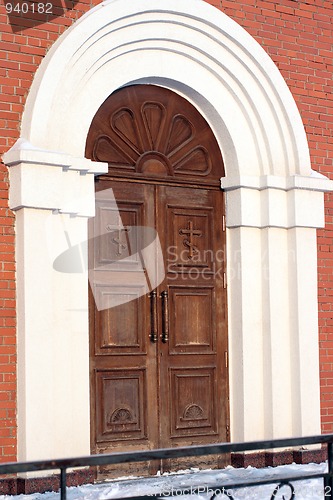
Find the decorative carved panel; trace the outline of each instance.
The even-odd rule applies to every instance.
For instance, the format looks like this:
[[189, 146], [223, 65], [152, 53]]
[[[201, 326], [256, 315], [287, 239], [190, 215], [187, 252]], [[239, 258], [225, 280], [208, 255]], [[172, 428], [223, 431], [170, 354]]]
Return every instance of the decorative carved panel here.
[[97, 205], [96, 209], [94, 237], [95, 257], [94, 269], [102, 268], [107, 269], [112, 265], [112, 269], [124, 270], [140, 265], [139, 258], [137, 251], [141, 243], [138, 239], [141, 233], [132, 229], [141, 225], [143, 205], [138, 203], [124, 203], [119, 202], [116, 208], [113, 203], [102, 202]]
[[166, 177], [176, 180], [193, 181], [217, 184], [224, 174], [222, 158], [218, 145], [205, 120], [192, 104], [170, 90], [152, 86], [135, 85], [114, 93], [106, 100], [96, 114], [88, 134], [86, 154], [92, 160], [108, 162], [110, 173], [127, 175], [131, 172], [143, 177]]
[[170, 336], [170, 354], [183, 353], [213, 353], [215, 350], [215, 316], [214, 293], [213, 287], [197, 286], [175, 286], [171, 285], [169, 289], [170, 311], [173, 311], [170, 315], [170, 331], [173, 333]]
[[[169, 237], [168, 258], [168, 268], [177, 267], [181, 267], [184, 271], [199, 268], [208, 270], [212, 270], [212, 266], [214, 258], [213, 245], [213, 232], [214, 228], [212, 218], [213, 209], [197, 210], [190, 208], [184, 208], [169, 206], [167, 208], [167, 216]], [[198, 277], [197, 270], [195, 275]]]
[[171, 437], [198, 435], [216, 434], [217, 430], [217, 423], [215, 414], [216, 404], [216, 391], [215, 368], [202, 368], [199, 366], [194, 368], [184, 369], [171, 369], [170, 374], [171, 394], [175, 395], [171, 400], [171, 413], [172, 417], [171, 428]]
[[146, 379], [145, 370], [128, 369], [125, 371], [118, 370], [106, 371], [96, 371], [96, 377], [97, 399], [101, 404], [97, 405], [97, 441], [102, 442], [106, 440], [124, 440], [141, 439], [146, 436], [146, 414], [145, 409], [146, 387]]

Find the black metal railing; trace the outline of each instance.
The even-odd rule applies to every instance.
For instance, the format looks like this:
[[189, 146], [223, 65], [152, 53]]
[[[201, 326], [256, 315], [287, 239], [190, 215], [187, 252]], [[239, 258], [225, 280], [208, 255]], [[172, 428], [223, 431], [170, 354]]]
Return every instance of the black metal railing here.
[[[219, 485], [207, 485], [206, 491], [209, 491], [211, 500], [221, 495], [233, 500], [232, 490], [240, 488], [271, 484], [275, 486], [270, 500], [274, 500], [282, 487], [290, 490], [290, 500], [296, 498], [293, 482], [312, 479], [323, 479], [323, 498], [327, 500], [333, 500], [333, 434], [315, 436], [250, 442], [244, 443], [227, 443], [141, 451], [126, 453], [118, 453], [94, 455], [81, 457], [42, 461], [21, 462], [0, 464], [0, 475], [60, 469], [60, 500], [66, 500], [66, 484], [67, 470], [79, 467], [102, 466], [134, 462], [141, 462], [159, 459], [170, 459], [174, 458], [233, 453], [237, 452], [258, 451], [271, 449], [301, 447], [312, 445], [327, 445], [327, 451], [328, 471], [320, 473], [304, 473], [289, 475], [281, 473], [264, 479], [259, 478], [246, 481], [239, 480], [233, 481], [229, 480]], [[126, 498], [133, 500], [140, 500], [156, 498], [162, 498], [157, 494], [144, 495]], [[191, 489], [191, 495], [203, 493], [202, 489], [198, 486]], [[183, 493], [188, 494], [188, 488], [183, 488]], [[177, 497], [182, 492], [177, 487]]]

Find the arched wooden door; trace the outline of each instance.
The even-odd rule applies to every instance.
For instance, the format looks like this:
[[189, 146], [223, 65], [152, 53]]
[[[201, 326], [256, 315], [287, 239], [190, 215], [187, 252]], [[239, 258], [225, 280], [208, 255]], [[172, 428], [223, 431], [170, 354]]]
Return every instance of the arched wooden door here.
[[[224, 277], [225, 263], [225, 242], [222, 193], [219, 186], [219, 178], [224, 175], [222, 157], [214, 136], [207, 123], [192, 105], [178, 95], [166, 89], [149, 85], [137, 85], [124, 88], [114, 93], [104, 102], [93, 119], [87, 139], [86, 157], [109, 163], [109, 173], [96, 178], [97, 203], [95, 220], [91, 220], [89, 258], [94, 277], [90, 298], [90, 340], [92, 452], [105, 452], [210, 443], [228, 440], [228, 404], [226, 294]], [[165, 265], [165, 277], [155, 290], [149, 290], [150, 282], [139, 278], [136, 258], [121, 259], [129, 244], [128, 233], [135, 226], [157, 229]], [[96, 297], [111, 299], [112, 307], [96, 308]], [[177, 468], [184, 460], [165, 464], [150, 464], [152, 468]], [[123, 273], [129, 273], [131, 284], [125, 288], [122, 281]], [[117, 206], [105, 195], [112, 188]], [[102, 239], [98, 237], [105, 228], [113, 233]], [[198, 459], [189, 459], [186, 465], [198, 463]], [[210, 457], [204, 462], [212, 465]]]

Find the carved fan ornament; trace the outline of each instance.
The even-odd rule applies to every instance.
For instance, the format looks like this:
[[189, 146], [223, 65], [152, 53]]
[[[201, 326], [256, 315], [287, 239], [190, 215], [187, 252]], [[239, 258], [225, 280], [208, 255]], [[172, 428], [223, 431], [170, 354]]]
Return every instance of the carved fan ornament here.
[[[195, 108], [181, 97], [166, 89], [150, 86], [143, 86], [139, 85], [122, 89], [109, 97], [97, 112], [90, 128], [87, 143], [87, 155], [96, 161], [108, 162], [110, 171], [121, 171], [125, 175], [130, 172], [147, 176], [174, 177], [190, 178], [188, 176], [203, 178], [209, 176], [219, 178], [223, 175], [223, 163], [216, 141], [208, 125]], [[211, 175], [213, 166], [211, 158], [215, 158], [219, 154], [215, 170], [219, 169], [218, 175]]]
[[121, 425], [131, 423], [133, 422], [133, 416], [131, 412], [128, 408], [118, 408], [112, 412], [110, 419], [110, 424], [117, 425]]
[[[93, 153], [94, 160], [107, 161], [111, 166], [127, 168], [135, 168], [137, 172], [175, 175], [177, 171], [183, 174], [195, 172], [197, 174], [208, 175], [211, 169], [211, 165], [208, 153], [204, 147], [198, 146], [189, 149], [184, 147], [194, 138], [195, 131], [185, 116], [177, 115], [173, 117], [170, 124], [165, 124], [165, 110], [157, 103], [148, 102], [143, 105], [140, 118], [144, 124], [145, 142], [149, 142], [151, 149], [145, 151], [139, 130], [137, 117], [132, 110], [124, 108], [110, 118], [111, 128], [114, 133], [113, 137], [104, 135], [97, 138]], [[168, 125], [168, 139], [163, 150], [160, 146], [159, 139], [162, 129]], [[180, 152], [180, 157], [175, 158], [175, 152]], [[156, 108], [156, 117], [153, 112], [147, 111]], [[123, 148], [125, 143], [128, 148]]]
[[183, 415], [183, 419], [186, 420], [202, 420], [204, 415], [204, 411], [203, 411], [202, 407], [196, 404], [189, 404], [185, 409]]

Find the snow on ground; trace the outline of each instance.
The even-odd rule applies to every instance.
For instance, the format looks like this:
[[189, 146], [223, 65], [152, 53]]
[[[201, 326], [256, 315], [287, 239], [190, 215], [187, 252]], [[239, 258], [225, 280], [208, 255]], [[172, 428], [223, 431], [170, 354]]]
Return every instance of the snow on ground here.
[[[193, 469], [176, 473], [159, 475], [147, 478], [134, 478], [110, 481], [98, 484], [67, 488], [67, 500], [105, 500], [146, 494], [150, 495], [157, 494], [166, 498], [180, 495], [179, 488], [187, 489], [189, 494], [185, 496], [187, 500], [209, 500], [212, 495], [209, 491], [210, 486], [221, 486], [231, 481], [250, 480], [257, 478], [267, 479], [281, 473], [290, 475], [307, 474], [317, 474], [327, 471], [327, 463], [317, 464], [300, 465], [296, 464], [258, 469], [251, 467], [244, 469], [237, 469], [230, 466], [222, 470], [203, 470]], [[324, 496], [323, 479], [312, 479], [293, 483], [295, 490], [295, 500], [322, 500]], [[256, 486], [251, 488], [240, 488], [236, 490], [230, 491], [234, 500], [270, 500], [275, 487], [274, 483], [269, 485]], [[20, 495], [14, 496], [0, 495], [0, 500], [59, 500], [59, 493], [50, 492], [44, 494]], [[286, 486], [276, 495], [276, 500], [291, 499], [290, 489]], [[200, 493], [191, 495], [191, 488], [200, 487]], [[216, 498], [220, 500], [228, 499], [226, 495], [221, 494]]]

